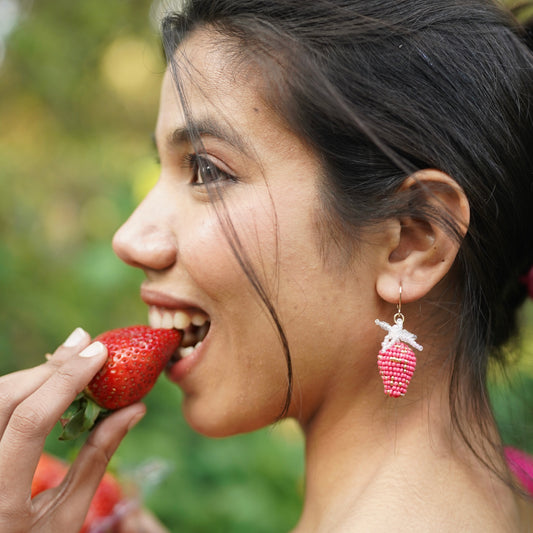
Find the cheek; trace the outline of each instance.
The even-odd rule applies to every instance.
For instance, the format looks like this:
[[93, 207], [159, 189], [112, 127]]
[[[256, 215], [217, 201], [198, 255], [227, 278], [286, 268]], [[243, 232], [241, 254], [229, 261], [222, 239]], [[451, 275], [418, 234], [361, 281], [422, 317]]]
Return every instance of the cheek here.
[[220, 294], [225, 292], [236, 283], [241, 283], [244, 275], [232, 250], [225, 233], [217, 216], [213, 214], [202, 219], [194, 219], [185, 231], [181, 230], [179, 249], [180, 259], [190, 275], [199, 287], [216, 300], [220, 299]]
[[257, 276], [260, 283], [268, 290], [274, 281], [278, 260], [278, 254], [276, 223], [272, 208], [268, 209], [256, 202], [237, 206], [228, 204], [218, 216], [212, 208], [209, 215], [193, 223], [193, 228], [182, 237], [184, 241], [180, 247], [181, 254], [196, 282], [210, 293], [209, 286], [216, 294], [216, 299], [237, 289], [242, 293], [245, 284], [252, 288], [239, 260]]
[[[194, 230], [183, 234], [180, 251], [187, 270], [196, 285], [211, 301], [211, 309], [215, 315], [217, 331], [203, 366], [198, 373], [198, 380], [187, 394], [184, 406], [187, 419], [201, 433], [219, 437], [218, 432], [227, 433], [249, 431], [273, 422], [281, 412], [287, 385], [287, 371], [282, 346], [271, 320], [229, 245], [225, 232], [232, 231], [222, 227], [215, 213], [195, 223]], [[237, 246], [249, 261], [263, 288], [269, 292], [274, 280], [276, 257], [276, 234], [270, 213], [265, 210], [241, 207], [231, 210], [233, 226], [239, 238]]]

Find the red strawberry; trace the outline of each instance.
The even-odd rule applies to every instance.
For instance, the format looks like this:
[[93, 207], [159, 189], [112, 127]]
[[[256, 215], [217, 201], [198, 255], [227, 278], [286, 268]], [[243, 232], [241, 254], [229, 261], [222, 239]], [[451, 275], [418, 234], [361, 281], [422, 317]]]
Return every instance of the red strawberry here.
[[82, 432], [91, 428], [99, 417], [111, 410], [115, 410], [135, 403], [145, 396], [150, 390], [181, 342], [181, 333], [174, 329], [153, 329], [147, 326], [136, 326], [108, 331], [95, 338], [108, 348], [108, 359], [102, 368], [88, 385], [86, 389], [73, 403], [62, 418], [63, 432], [59, 439], [66, 440], [75, 438]]
[[[80, 533], [89, 533], [93, 527], [99, 527], [99, 532], [114, 533], [118, 530], [116, 507], [124, 498], [122, 489], [118, 481], [111, 474], [106, 473], [100, 483], [91, 503]], [[68, 471], [68, 465], [61, 460], [47, 453], [42, 453], [32, 482], [31, 493], [32, 498], [41, 492], [59, 485]], [[105, 524], [106, 528], [100, 527]]]
[[99, 405], [107, 409], [114, 410], [130, 405], [144, 397], [151, 389], [181, 341], [181, 334], [175, 329], [153, 329], [147, 326], [137, 326], [113, 330], [99, 335], [95, 340], [103, 343], [108, 348], [108, 358], [103, 367], [88, 385], [87, 390], [88, 395]]

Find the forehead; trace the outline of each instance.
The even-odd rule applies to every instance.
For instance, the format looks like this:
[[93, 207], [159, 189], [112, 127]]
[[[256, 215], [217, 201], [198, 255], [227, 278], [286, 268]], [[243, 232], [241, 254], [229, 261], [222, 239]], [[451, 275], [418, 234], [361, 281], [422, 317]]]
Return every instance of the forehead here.
[[[284, 160], [298, 160], [301, 167], [314, 172], [320, 165], [319, 158], [308, 144], [291, 130], [286, 122], [267, 101], [266, 95], [270, 96], [267, 75], [262, 73], [254, 59], [240, 54], [226, 42], [221, 45], [219, 34], [205, 30], [199, 30], [192, 34], [177, 50], [173, 61], [165, 73], [162, 88], [160, 108], [156, 130], [156, 142], [160, 150], [167, 146], [174, 146], [184, 141], [197, 139], [196, 134], [200, 134], [203, 140], [222, 141], [224, 145], [246, 158], [247, 162], [257, 164], [261, 172], [283, 170]], [[184, 106], [188, 114], [185, 118]]]
[[[214, 118], [231, 126], [244, 125], [250, 127], [255, 115], [261, 115], [261, 121], [266, 119], [273, 124], [280, 122], [266, 106], [259, 88], [262, 78], [256, 69], [238, 60], [229, 53], [227, 44], [221, 44], [221, 37], [216, 33], [201, 29], [188, 37], [175, 53], [172, 61], [167, 69], [163, 80], [157, 130], [162, 132], [185, 124], [184, 101], [190, 119], [201, 122], [208, 118]], [[176, 86], [176, 78], [179, 84], [179, 92]]]

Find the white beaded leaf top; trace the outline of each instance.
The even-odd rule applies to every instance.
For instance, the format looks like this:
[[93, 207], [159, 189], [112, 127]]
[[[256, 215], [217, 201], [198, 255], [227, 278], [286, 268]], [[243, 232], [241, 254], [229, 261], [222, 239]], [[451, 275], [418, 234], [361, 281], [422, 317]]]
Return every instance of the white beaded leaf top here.
[[398, 342], [403, 342], [422, 352], [423, 347], [419, 344], [416, 341], [417, 336], [403, 328], [404, 319], [402, 315], [398, 316], [398, 313], [395, 317], [395, 322], [392, 326], [386, 322], [376, 319], [375, 322], [380, 327], [388, 332], [382, 343], [382, 349], [387, 350], [388, 349]]

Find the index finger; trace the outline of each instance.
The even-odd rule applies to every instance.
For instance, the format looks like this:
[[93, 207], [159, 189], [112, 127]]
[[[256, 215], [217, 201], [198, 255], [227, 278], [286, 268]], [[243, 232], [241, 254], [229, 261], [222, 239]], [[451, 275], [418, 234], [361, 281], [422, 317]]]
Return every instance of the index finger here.
[[37, 389], [14, 410], [0, 442], [0, 491], [6, 495], [3, 501], [8, 500], [13, 506], [24, 505], [28, 501], [32, 479], [47, 436], [66, 409], [101, 367], [107, 356], [107, 350], [101, 342], [94, 342], [81, 352], [72, 356]]
[[21, 402], [36, 390], [70, 357], [84, 348], [89, 344], [90, 340], [89, 334], [80, 328], [76, 329], [45, 363], [33, 368], [22, 370], [9, 374], [0, 377], [0, 440], [14, 410]]

